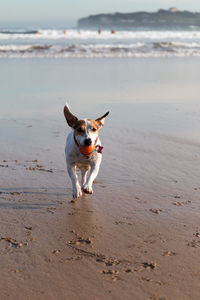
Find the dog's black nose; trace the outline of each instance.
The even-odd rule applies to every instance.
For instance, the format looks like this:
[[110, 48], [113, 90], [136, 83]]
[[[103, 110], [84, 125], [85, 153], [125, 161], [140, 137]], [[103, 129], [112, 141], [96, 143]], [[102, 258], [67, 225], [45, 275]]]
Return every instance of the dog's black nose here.
[[84, 142], [86, 146], [90, 146], [92, 144], [92, 140], [90, 138], [86, 138]]

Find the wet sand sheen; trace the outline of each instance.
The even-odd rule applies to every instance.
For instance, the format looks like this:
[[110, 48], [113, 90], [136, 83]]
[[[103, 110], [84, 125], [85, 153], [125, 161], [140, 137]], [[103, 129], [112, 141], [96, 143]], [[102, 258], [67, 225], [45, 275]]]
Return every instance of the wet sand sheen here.
[[[33, 159], [19, 160], [9, 157], [1, 162], [1, 176], [3, 180], [0, 191], [1, 234], [0, 251], [2, 266], [0, 277], [3, 284], [7, 282], [10, 287], [5, 290], [5, 296], [12, 299], [20, 291], [21, 298], [56, 299], [73, 298], [75, 294], [82, 299], [107, 297], [108, 298], [123, 298], [130, 299], [134, 296], [138, 299], [162, 297], [168, 299], [198, 297], [198, 266], [196, 262], [199, 256], [198, 205], [199, 188], [198, 179], [198, 166], [195, 160], [196, 146], [185, 143], [182, 145], [180, 141], [152, 135], [144, 139], [144, 134], [135, 131], [133, 136], [122, 134], [121, 139], [129, 140], [129, 146], [125, 150], [115, 137], [110, 138], [105, 132], [104, 143], [107, 149], [104, 153], [104, 160], [100, 174], [94, 187], [94, 196], [88, 196], [71, 203], [71, 186], [64, 166], [59, 168], [56, 161], [50, 164], [52, 154], [48, 151], [44, 158], [38, 159], [42, 155], [29, 152]], [[183, 283], [188, 287], [183, 295]], [[115, 158], [111, 150], [111, 144], [115, 151]], [[121, 155], [122, 149], [126, 160]], [[36, 166], [43, 166], [42, 170]]]
[[[110, 104], [114, 118], [110, 117], [101, 133], [104, 146], [103, 161], [100, 173], [94, 186], [94, 195], [84, 197], [72, 203], [71, 184], [65, 168], [64, 155], [65, 136], [67, 132], [64, 117], [43, 119], [22, 119], [1, 120], [8, 135], [2, 135], [0, 151], [0, 254], [1, 268], [0, 277], [2, 298], [13, 299], [18, 295], [22, 299], [96, 299], [190, 299], [199, 299], [199, 268], [198, 263], [200, 246], [199, 215], [199, 141], [192, 136], [180, 134], [178, 129], [163, 128], [163, 118], [172, 121], [171, 114], [165, 115], [165, 108], [160, 111], [162, 118], [156, 118], [161, 130], [156, 132], [153, 121], [141, 124], [142, 110], [134, 114], [134, 110], [130, 111], [130, 106], [121, 105], [119, 111], [114, 104]], [[184, 114], [176, 113], [180, 120], [180, 128], [184, 128]], [[196, 120], [192, 113], [189, 119], [191, 129]], [[120, 113], [127, 111], [120, 120]], [[176, 110], [177, 106], [172, 106], [171, 111]]]

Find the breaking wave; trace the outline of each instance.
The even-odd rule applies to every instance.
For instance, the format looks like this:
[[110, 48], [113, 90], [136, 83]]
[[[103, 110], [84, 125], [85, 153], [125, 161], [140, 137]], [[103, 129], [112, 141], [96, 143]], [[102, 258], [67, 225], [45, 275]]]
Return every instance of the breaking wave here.
[[182, 57], [187, 56], [200, 56], [200, 31], [116, 31], [118, 32], [104, 31], [100, 32], [89, 30], [78, 31], [73, 29], [67, 30], [25, 30], [0, 30], [0, 58], [27, 58], [36, 57], [40, 58], [47, 57], [51, 58], [64, 57], [62, 58], [79, 57], [83, 58], [102, 57], [165, 57], [178, 56]]

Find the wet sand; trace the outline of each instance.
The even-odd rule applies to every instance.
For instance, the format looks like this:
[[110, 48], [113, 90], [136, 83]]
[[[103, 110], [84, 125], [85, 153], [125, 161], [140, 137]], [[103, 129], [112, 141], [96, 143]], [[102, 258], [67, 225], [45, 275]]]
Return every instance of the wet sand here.
[[[64, 150], [65, 138], [69, 130], [62, 115], [63, 96], [56, 98], [55, 102], [47, 101], [36, 107], [32, 117], [28, 117], [28, 102], [24, 108], [9, 112], [7, 105], [1, 114], [0, 169], [0, 256], [1, 268], [0, 275], [1, 295], [2, 299], [142, 299], [198, 299], [200, 294], [199, 281], [200, 277], [199, 266], [200, 236], [199, 211], [200, 186], [199, 181], [199, 117], [196, 92], [188, 106], [187, 95], [174, 94], [178, 98], [172, 104], [172, 97], [163, 103], [162, 99], [149, 102], [133, 97], [132, 103], [130, 89], [132, 78], [125, 87], [123, 93], [128, 95], [126, 103], [112, 100], [112, 87], [107, 94], [108, 101], [92, 103], [92, 97], [78, 106], [78, 99], [73, 101], [71, 105], [73, 111], [82, 116], [96, 117], [109, 108], [111, 112], [101, 133], [104, 149], [102, 166], [94, 187], [94, 195], [84, 197], [72, 202], [71, 185], [65, 167]], [[153, 67], [155, 62], [148, 61], [152, 69], [154, 80], [152, 86], [159, 84], [164, 87], [167, 83]], [[182, 67], [177, 77], [177, 88], [183, 69], [187, 70], [193, 62], [185, 63], [178, 62]], [[36, 102], [47, 94], [40, 86], [36, 92]], [[119, 82], [126, 78], [125, 70], [121, 70]], [[142, 78], [138, 85], [144, 84], [144, 88], [150, 85]], [[96, 90], [101, 89], [101, 85], [96, 77]], [[173, 90], [168, 81], [169, 95], [173, 95]], [[137, 62], [138, 66], [145, 68], [145, 62]], [[190, 90], [190, 82], [183, 90]], [[29, 106], [34, 107], [32, 99]], [[29, 61], [29, 67], [35, 65]], [[92, 70], [92, 61], [88, 68]], [[116, 71], [113, 63], [112, 72]], [[167, 61], [165, 67], [170, 66]]]

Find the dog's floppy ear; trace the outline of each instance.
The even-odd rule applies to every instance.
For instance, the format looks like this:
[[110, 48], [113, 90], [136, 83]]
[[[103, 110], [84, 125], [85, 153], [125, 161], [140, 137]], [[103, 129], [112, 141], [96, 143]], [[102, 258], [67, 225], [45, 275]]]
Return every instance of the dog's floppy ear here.
[[95, 120], [100, 128], [104, 125], [104, 122], [106, 117], [109, 113], [109, 111], [101, 117]]
[[64, 107], [64, 114], [67, 122], [70, 127], [73, 127], [78, 120], [79, 119], [70, 112], [68, 104], [67, 103]]

